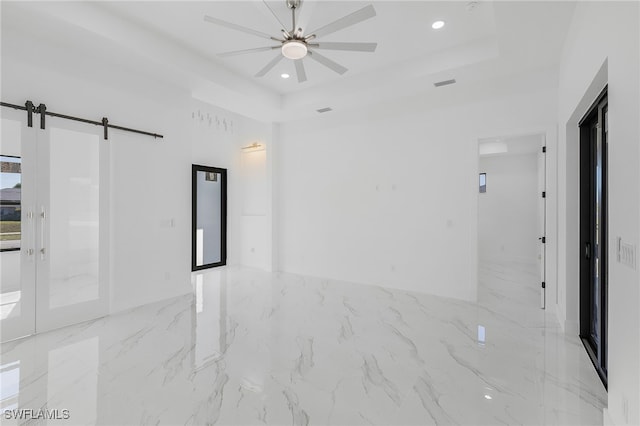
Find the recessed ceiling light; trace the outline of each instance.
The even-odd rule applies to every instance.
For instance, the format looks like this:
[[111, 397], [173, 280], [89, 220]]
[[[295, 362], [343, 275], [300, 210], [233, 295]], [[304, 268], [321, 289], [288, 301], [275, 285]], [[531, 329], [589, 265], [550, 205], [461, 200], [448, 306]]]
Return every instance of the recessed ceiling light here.
[[486, 394], [484, 395], [485, 399], [490, 400], [492, 400], [492, 397], [490, 395]]
[[440, 20], [439, 21], [435, 21], [432, 25], [432, 28], [437, 30], [443, 28], [445, 26], [445, 22]]
[[290, 78], [290, 75], [286, 73], [282, 73], [284, 74], [281, 74], [281, 78], [286, 79]]

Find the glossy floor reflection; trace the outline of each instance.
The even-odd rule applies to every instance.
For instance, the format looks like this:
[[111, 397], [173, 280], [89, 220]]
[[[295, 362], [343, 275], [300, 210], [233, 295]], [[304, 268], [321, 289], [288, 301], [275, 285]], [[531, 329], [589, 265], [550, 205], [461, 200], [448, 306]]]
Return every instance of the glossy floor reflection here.
[[[69, 410], [69, 420], [50, 420], [38, 424], [274, 424], [410, 425], [418, 424], [600, 424], [607, 396], [577, 338], [562, 335], [554, 319], [539, 309], [535, 271], [524, 265], [482, 265], [478, 304], [382, 288], [238, 268], [219, 269], [194, 276], [194, 295], [139, 308], [133, 311], [2, 345], [0, 373], [2, 408]], [[3, 424], [24, 423], [3, 418]]]

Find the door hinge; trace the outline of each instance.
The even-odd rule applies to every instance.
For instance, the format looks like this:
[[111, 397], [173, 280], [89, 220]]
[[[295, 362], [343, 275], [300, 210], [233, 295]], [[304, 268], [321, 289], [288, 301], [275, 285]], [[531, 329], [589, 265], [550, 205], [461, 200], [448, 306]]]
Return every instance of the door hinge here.
[[546, 283], [544, 282], [542, 282], [542, 288], [545, 289], [546, 287]]
[[546, 237], [541, 237], [541, 239], [540, 239], [542, 243], [542, 244], [546, 244]]
[[543, 191], [542, 194], [542, 198], [546, 198], [546, 191]]
[[547, 148], [548, 147], [544, 146], [542, 148], [542, 153], [546, 153], [547, 152]]

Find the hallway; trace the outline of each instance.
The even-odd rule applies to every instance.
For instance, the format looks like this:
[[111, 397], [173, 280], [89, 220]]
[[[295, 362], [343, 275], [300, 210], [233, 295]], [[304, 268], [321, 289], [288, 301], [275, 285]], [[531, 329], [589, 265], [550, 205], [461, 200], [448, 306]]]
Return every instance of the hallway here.
[[69, 424], [400, 424], [602, 424], [602, 409], [606, 404], [606, 393], [577, 337], [565, 337], [553, 316], [539, 309], [535, 270], [518, 264], [485, 264], [481, 266], [478, 304], [378, 287], [229, 267], [194, 275], [194, 294], [146, 306], [124, 313], [2, 345], [2, 408], [69, 410]]

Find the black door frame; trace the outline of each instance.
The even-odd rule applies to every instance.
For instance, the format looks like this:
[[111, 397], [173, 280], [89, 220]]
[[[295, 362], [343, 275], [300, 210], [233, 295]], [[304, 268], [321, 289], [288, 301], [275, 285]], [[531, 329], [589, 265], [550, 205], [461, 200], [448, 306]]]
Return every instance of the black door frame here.
[[[214, 267], [223, 266], [227, 264], [227, 169], [200, 165], [193, 164], [192, 167], [192, 262], [192, 271], [197, 271]], [[220, 262], [201, 265], [196, 265], [196, 243], [197, 221], [197, 173], [202, 171], [207, 172], [217, 173], [221, 175], [221, 249], [221, 258]]]
[[[607, 87], [605, 87], [579, 123], [580, 133], [580, 290], [580, 338], [603, 384], [607, 387], [607, 360], [608, 289], [608, 218], [607, 133], [605, 127], [605, 115], [608, 109]], [[598, 301], [600, 308], [599, 343], [593, 340], [591, 334], [593, 298], [593, 283], [595, 279], [596, 237], [596, 188], [595, 184], [597, 152], [596, 142], [598, 137], [602, 137], [602, 164], [601, 237], [601, 244], [597, 247], [599, 251], [600, 297]]]

